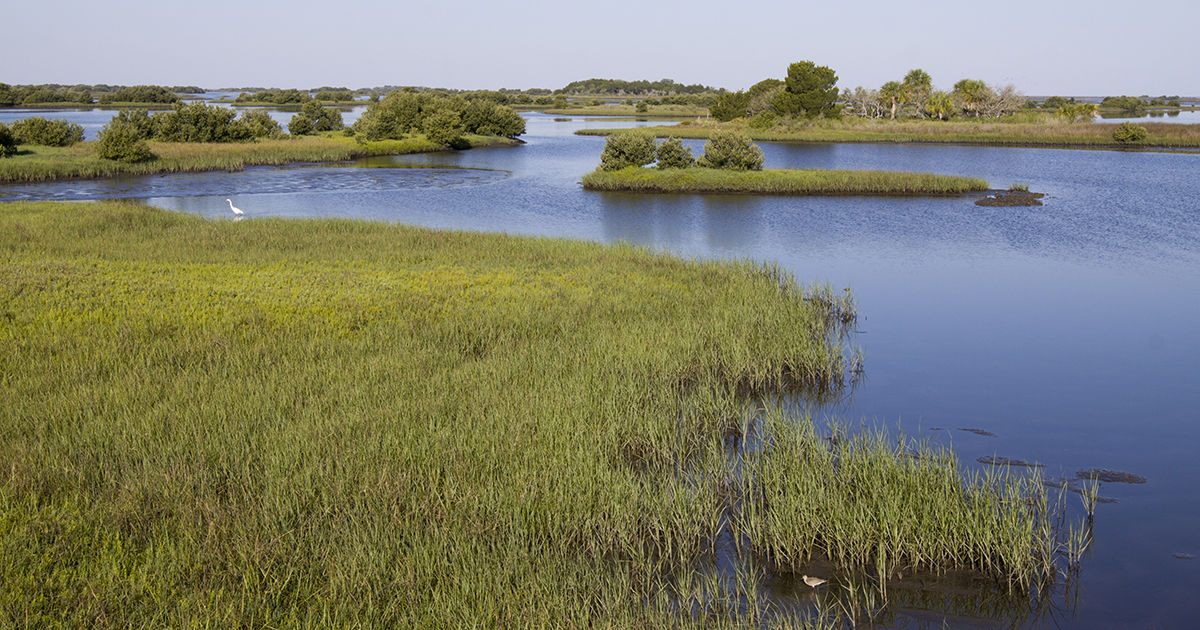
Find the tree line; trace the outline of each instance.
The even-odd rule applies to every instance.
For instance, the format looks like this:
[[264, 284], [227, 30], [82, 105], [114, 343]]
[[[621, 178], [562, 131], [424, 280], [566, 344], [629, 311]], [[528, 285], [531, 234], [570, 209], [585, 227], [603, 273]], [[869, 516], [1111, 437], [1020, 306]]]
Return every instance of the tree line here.
[[574, 81], [555, 92], [559, 94], [621, 95], [640, 95], [663, 96], [717, 92], [717, 89], [699, 84], [687, 85], [677, 83], [671, 79], [665, 78], [658, 81], [629, 81], [613, 79], [601, 79], [593, 78], [588, 80]]

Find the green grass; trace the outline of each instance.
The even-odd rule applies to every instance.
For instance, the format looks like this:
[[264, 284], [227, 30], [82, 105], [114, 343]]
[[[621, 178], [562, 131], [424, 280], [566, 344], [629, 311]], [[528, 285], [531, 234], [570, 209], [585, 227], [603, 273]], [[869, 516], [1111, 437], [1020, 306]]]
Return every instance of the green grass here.
[[[743, 119], [721, 124], [713, 120], [689, 121], [673, 126], [654, 127], [652, 131], [660, 137], [707, 138], [718, 129], [733, 129], [759, 141], [935, 143], [1023, 146], [1122, 148], [1181, 148], [1200, 147], [1200, 126], [1168, 123], [1141, 123], [1149, 132], [1148, 139], [1131, 145], [1114, 142], [1112, 135], [1117, 125], [1113, 123], [1068, 124], [1050, 115], [1026, 114], [1003, 120], [956, 120], [952, 121], [864, 119], [847, 117], [834, 121], [786, 121], [766, 129], [750, 128]], [[626, 132], [622, 130], [592, 129], [575, 132], [582, 135], [605, 135]]]
[[945, 195], [988, 190], [988, 182], [977, 178], [916, 173], [876, 171], [768, 169], [757, 171], [735, 171], [703, 168], [667, 169], [628, 167], [618, 171], [593, 171], [582, 178], [583, 187], [588, 190], [671, 193], [744, 193], [764, 195]]
[[[129, 164], [97, 158], [90, 141], [63, 148], [21, 145], [19, 155], [0, 160], [0, 182], [36, 182], [76, 178], [92, 178], [186, 172], [237, 171], [249, 166], [276, 165], [311, 162], [336, 162], [377, 155], [393, 155], [446, 150], [417, 134], [402, 140], [377, 141], [359, 144], [352, 138], [336, 133], [326, 133], [322, 135], [238, 143], [176, 143], [148, 142], [155, 159], [145, 162]], [[473, 146], [505, 146], [521, 142], [507, 138], [476, 136], [465, 136]]]
[[[0, 625], [46, 627], [631, 627], [756, 624], [763, 613], [698, 569], [722, 527], [738, 527], [778, 563], [796, 567], [814, 542], [850, 571], [866, 557], [942, 570], [947, 566], [973, 567], [1021, 592], [1036, 561], [1038, 513], [1009, 493], [996, 495], [957, 475], [955, 464], [912, 463], [870, 442], [822, 454], [812, 472], [798, 469], [816, 446], [805, 420], [766, 414], [774, 445], [734, 463], [726, 442], [761, 413], [750, 395], [787, 390], [818, 397], [839, 390], [853, 357], [841, 336], [855, 319], [853, 297], [824, 285], [802, 288], [777, 267], [742, 261], [696, 262], [628, 246], [433, 230], [347, 220], [208, 221], [128, 203], [16, 203], [0, 205], [0, 557]], [[847, 470], [823, 505], [856, 511], [836, 516], [802, 508], [831, 465]], [[852, 522], [855, 513], [919, 520], [945, 511], [946, 527], [872, 531], [879, 520]], [[903, 498], [873, 509], [857, 498], [904, 487]], [[736, 593], [756, 593], [754, 574], [745, 573]]]

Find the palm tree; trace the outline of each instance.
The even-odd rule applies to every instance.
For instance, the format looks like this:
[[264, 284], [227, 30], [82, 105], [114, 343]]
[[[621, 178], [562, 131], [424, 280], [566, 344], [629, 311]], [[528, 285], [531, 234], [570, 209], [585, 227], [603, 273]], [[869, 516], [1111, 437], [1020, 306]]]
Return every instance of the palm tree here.
[[957, 82], [954, 86], [954, 92], [962, 102], [965, 109], [973, 111], [977, 118], [980, 114], [978, 105], [984, 100], [988, 88], [984, 82], [979, 80], [964, 79]]
[[908, 98], [908, 91], [905, 85], [897, 81], [889, 81], [882, 86], [880, 90], [880, 96], [890, 102], [890, 118], [894, 121], [898, 105], [907, 102]]
[[925, 109], [931, 116], [935, 116], [940, 120], [954, 111], [954, 99], [949, 93], [942, 91], [934, 91], [929, 97]]

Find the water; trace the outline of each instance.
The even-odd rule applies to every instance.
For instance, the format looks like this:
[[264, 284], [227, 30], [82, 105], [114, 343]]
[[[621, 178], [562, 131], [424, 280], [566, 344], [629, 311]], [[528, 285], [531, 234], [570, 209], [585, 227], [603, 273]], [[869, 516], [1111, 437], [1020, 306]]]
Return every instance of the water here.
[[[1039, 461], [1050, 475], [1072, 475], [1081, 468], [1122, 469], [1148, 478], [1146, 485], [1104, 483], [1100, 494], [1119, 501], [1097, 507], [1094, 546], [1081, 571], [1079, 603], [1058, 620], [1064, 628], [1188, 627], [1195, 623], [1191, 598], [1200, 586], [1200, 560], [1176, 560], [1174, 553], [1200, 555], [1200, 462], [1200, 243], [1200, 155], [1188, 154], [912, 145], [845, 145], [763, 144], [767, 167], [872, 168], [981, 176], [1000, 189], [1017, 182], [1048, 195], [1042, 208], [989, 208], [974, 206], [971, 198], [770, 198], [678, 195], [648, 196], [583, 192], [577, 179], [597, 165], [604, 139], [570, 135], [576, 128], [632, 124], [530, 115], [526, 145], [516, 148], [379, 158], [354, 165], [251, 169], [241, 173], [166, 176], [0, 188], [6, 199], [140, 197], [157, 206], [221, 220], [230, 218], [226, 197], [253, 217], [354, 217], [450, 228], [634, 242], [696, 256], [777, 260], [803, 280], [821, 280], [852, 288], [859, 300], [867, 374], [846, 411], [852, 421], [892, 427], [952, 444], [965, 463], [990, 455]], [[796, 586], [770, 583], [769, 590], [782, 597]], [[958, 429], [986, 429], [994, 438]]]

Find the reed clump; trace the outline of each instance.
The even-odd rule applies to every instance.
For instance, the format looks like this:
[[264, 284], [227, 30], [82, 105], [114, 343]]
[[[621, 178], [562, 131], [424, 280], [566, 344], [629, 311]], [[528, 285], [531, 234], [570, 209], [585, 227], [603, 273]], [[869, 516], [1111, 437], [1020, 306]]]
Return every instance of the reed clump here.
[[[722, 532], [734, 525], [782, 563], [804, 556], [803, 541], [819, 541], [838, 556], [857, 559], [881, 552], [836, 535], [876, 491], [867, 475], [829, 483], [850, 515], [799, 511], [802, 482], [812, 489], [829, 468], [804, 432], [789, 436], [777, 421], [778, 444], [736, 466], [728, 454], [730, 433], [746, 434], [745, 395], [791, 388], [820, 391], [839, 388], [856, 356], [841, 336], [857, 316], [850, 292], [800, 285], [777, 265], [686, 260], [629, 246], [454, 232], [345, 220], [208, 221], [130, 203], [16, 203], [0, 205], [0, 535], [0, 617], [5, 625], [273, 627], [648, 626], [754, 625], [760, 608], [701, 594], [696, 608], [667, 586], [690, 578]], [[879, 542], [890, 563], [918, 553], [945, 564], [957, 548], [968, 562], [1022, 584], [1017, 546], [1031, 529], [1025, 509], [964, 488], [951, 472], [869, 461], [845, 457], [835, 468], [929, 477], [948, 494], [934, 501], [923, 491], [884, 504], [903, 518]], [[905, 513], [941, 511], [957, 501], [981, 505], [944, 517], [946, 537], [956, 523], [1010, 547], [944, 542], [909, 547]], [[817, 472], [794, 469], [812, 458]], [[756, 593], [752, 571], [742, 591]]]
[[582, 177], [582, 185], [586, 190], [670, 193], [742, 193], [764, 195], [948, 195], [989, 190], [988, 182], [978, 178], [906, 172], [799, 169], [765, 169], [757, 171], [733, 171], [695, 167], [683, 169], [658, 169], [630, 167], [617, 171], [597, 170]]

